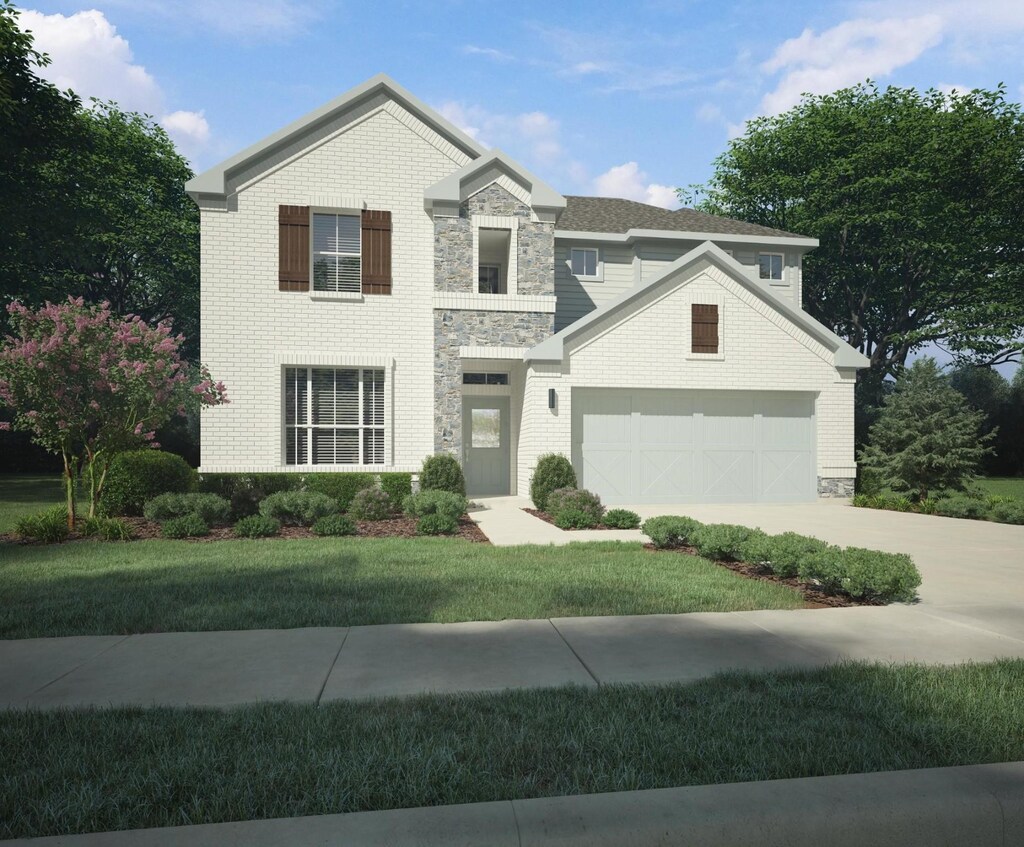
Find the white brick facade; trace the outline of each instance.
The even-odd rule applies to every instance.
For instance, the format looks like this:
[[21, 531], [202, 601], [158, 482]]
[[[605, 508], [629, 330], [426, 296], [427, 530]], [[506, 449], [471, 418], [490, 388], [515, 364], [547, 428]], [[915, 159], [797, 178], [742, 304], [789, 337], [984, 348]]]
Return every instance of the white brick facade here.
[[[705, 262], [685, 274], [678, 274], [653, 287], [634, 306], [595, 325], [567, 343], [565, 365], [537, 363], [527, 371], [517, 466], [519, 492], [526, 491], [538, 455], [553, 451], [571, 455], [572, 387], [690, 389], [814, 392], [817, 396], [815, 406], [817, 476], [829, 478], [855, 477], [853, 418], [854, 370], [838, 370], [833, 363], [833, 353], [723, 271]], [[695, 357], [690, 353], [689, 314], [692, 302], [716, 302], [720, 304], [720, 343], [724, 352], [720, 357]], [[556, 389], [556, 410], [548, 409], [548, 390]]]
[[[577, 281], [567, 269], [573, 238], [554, 240], [562, 197], [533, 177], [513, 180], [507, 160], [490, 162], [472, 142], [412, 98], [386, 80], [351, 102], [318, 114], [308, 127], [298, 124], [263, 150], [253, 148], [189, 184], [202, 212], [202, 359], [227, 387], [230, 404], [203, 412], [202, 471], [211, 472], [306, 470], [285, 464], [283, 373], [287, 367], [364, 367], [384, 370], [384, 466], [315, 466], [319, 470], [419, 470], [423, 459], [437, 449], [438, 327], [448, 314], [452, 337], [446, 390], [457, 412], [463, 396], [510, 396], [510, 475], [513, 492], [525, 493], [539, 453], [572, 451], [572, 388], [640, 388], [803, 392], [814, 395], [815, 456], [819, 478], [846, 480], [853, 478], [853, 390], [857, 363], [837, 367], [836, 354], [788, 304], [799, 300], [800, 248], [787, 251], [784, 284], [769, 288], [784, 308], [753, 294], [755, 244], [724, 243], [739, 266], [719, 252], [718, 264], [705, 258], [644, 290], [625, 306], [586, 326], [586, 317], [645, 285], [694, 247], [706, 258], [706, 243], [667, 233], [661, 242], [601, 246], [601, 279]], [[279, 207], [283, 205], [328, 210], [379, 210], [391, 212], [391, 295], [279, 291]], [[467, 240], [460, 259], [446, 254], [453, 241], [437, 235], [460, 226], [460, 206], [485, 192], [527, 205], [520, 218], [484, 211], [461, 222], [468, 233], [484, 228], [508, 229], [516, 239], [534, 238], [510, 257], [507, 295], [476, 292], [477, 239]], [[690, 305], [693, 301], [719, 305], [720, 352], [711, 356], [690, 354]], [[567, 340], [563, 362], [531, 360], [531, 346], [581, 319], [582, 330]], [[508, 386], [460, 386], [465, 370], [509, 372]], [[462, 286], [442, 286], [457, 260]], [[451, 198], [436, 186], [462, 179]], [[463, 429], [456, 423], [450, 441], [457, 452]], [[556, 409], [547, 405], [550, 388], [557, 392]]]
[[[393, 469], [416, 470], [433, 448], [433, 224], [423, 205], [423, 189], [467, 163], [469, 158], [394, 102], [382, 98], [308, 148], [297, 149], [268, 171], [254, 167], [238, 183], [236, 208], [229, 211], [202, 210], [202, 354], [212, 373], [226, 384], [231, 404], [204, 413], [202, 420], [203, 471], [283, 470], [282, 407], [282, 368], [288, 365], [350, 365], [362, 361], [371, 366], [386, 358], [387, 427], [385, 461]], [[308, 292], [278, 291], [278, 205], [286, 204], [349, 208], [355, 203], [393, 213], [393, 294], [341, 300], [313, 299]]]

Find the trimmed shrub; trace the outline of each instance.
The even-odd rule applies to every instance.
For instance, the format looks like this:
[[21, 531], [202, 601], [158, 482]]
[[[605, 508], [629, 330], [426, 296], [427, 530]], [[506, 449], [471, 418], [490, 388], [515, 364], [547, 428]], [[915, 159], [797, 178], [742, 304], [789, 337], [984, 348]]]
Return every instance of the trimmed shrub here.
[[984, 500], [964, 495], [954, 494], [937, 498], [934, 500], [935, 513], [942, 516], [966, 519], [978, 519], [986, 517], [988, 512], [988, 505]]
[[320, 518], [337, 513], [337, 504], [334, 498], [318, 492], [302, 491], [280, 491], [266, 497], [259, 505], [260, 514], [277, 520], [286, 525], [310, 526]]
[[131, 528], [123, 519], [99, 516], [83, 519], [76, 528], [82, 534], [89, 537], [97, 537], [106, 541], [128, 541], [134, 537]]
[[228, 523], [231, 510], [230, 505], [223, 497], [213, 494], [195, 492], [184, 494], [163, 494], [145, 503], [144, 514], [147, 519], [159, 522], [191, 514], [198, 514], [208, 525]]
[[260, 538], [277, 536], [280, 531], [281, 525], [276, 519], [257, 514], [244, 517], [237, 521], [233, 529], [234, 536], [245, 538]]
[[417, 521], [416, 530], [418, 535], [449, 535], [454, 534], [458, 526], [457, 522], [446, 515], [438, 513], [424, 515]]
[[892, 601], [908, 601], [914, 598], [916, 588], [922, 583], [920, 575], [910, 556], [851, 547], [844, 550], [841, 559], [843, 567], [842, 588], [855, 597], [877, 598]]
[[354, 522], [349, 518], [343, 515], [335, 514], [323, 517], [317, 520], [312, 527], [312, 531], [319, 536], [348, 536], [356, 534], [357, 528]]
[[126, 451], [114, 456], [109, 465], [101, 496], [101, 508], [104, 514], [142, 516], [145, 503], [158, 495], [169, 492], [182, 493], [193, 490], [197, 481], [197, 474], [181, 456], [153, 449]]
[[800, 564], [806, 556], [826, 551], [829, 545], [818, 539], [791, 532], [785, 532], [778, 535], [768, 535], [757, 533], [749, 537], [740, 548], [740, 559], [748, 563], [764, 565], [774, 573], [785, 578], [798, 576]]
[[352, 499], [348, 512], [355, 520], [376, 521], [384, 520], [392, 516], [393, 510], [390, 498], [381, 488], [375, 486], [357, 491]]
[[397, 511], [401, 509], [404, 499], [412, 493], [412, 474], [399, 472], [387, 472], [380, 474], [380, 487], [388, 496], [391, 502], [393, 510]]
[[562, 454], [548, 453], [539, 457], [530, 482], [530, 495], [536, 509], [542, 511], [551, 511], [548, 501], [549, 496], [553, 491], [569, 488], [574, 490], [577, 486], [577, 479], [569, 459]]
[[374, 474], [366, 472], [338, 472], [334, 473], [312, 473], [304, 476], [304, 490], [324, 494], [333, 498], [336, 502], [338, 512], [344, 512], [349, 510], [355, 496], [361, 491], [374, 487], [376, 482]]
[[548, 512], [557, 523], [559, 514], [565, 511], [573, 511], [580, 512], [588, 516], [590, 520], [589, 526], [595, 526], [600, 522], [605, 511], [598, 495], [585, 489], [569, 488], [561, 488], [552, 492], [547, 496]]
[[989, 515], [991, 520], [1002, 523], [1015, 524], [1024, 524], [1024, 501], [1008, 499], [1009, 500], [1001, 500], [992, 504], [990, 508]]
[[230, 501], [232, 518], [237, 519], [258, 513], [259, 503], [268, 496], [279, 491], [298, 490], [301, 486], [303, 476], [293, 473], [260, 473], [256, 474], [205, 474], [200, 478], [199, 491], [217, 494]]
[[161, 533], [165, 538], [176, 539], [207, 536], [210, 531], [210, 527], [198, 513], [190, 513], [185, 515], [168, 520], [161, 525]]
[[563, 529], [585, 529], [592, 528], [595, 524], [591, 514], [575, 508], [566, 508], [558, 511], [554, 518], [555, 525]]
[[406, 497], [403, 503], [403, 508], [406, 514], [411, 517], [421, 518], [431, 515], [440, 515], [451, 521], [457, 522], [466, 511], [468, 507], [468, 503], [465, 497], [448, 491], [432, 490], [421, 491]]
[[428, 457], [424, 460], [420, 476], [420, 490], [442, 490], [465, 496], [465, 482], [462, 469], [458, 461], [451, 453], [439, 453]]
[[699, 521], [685, 516], [658, 516], [647, 520], [643, 523], [641, 529], [643, 533], [649, 537], [654, 545], [661, 549], [670, 549], [689, 544], [695, 532], [703, 526]]
[[632, 511], [624, 509], [613, 509], [606, 511], [600, 522], [606, 526], [619, 529], [634, 529], [640, 527], [640, 518], [638, 514]]
[[760, 530], [737, 525], [723, 524], [708, 524], [701, 527], [694, 532], [690, 540], [701, 556], [718, 560], [735, 560], [743, 558], [743, 546], [752, 539], [766, 535]]
[[911, 558], [903, 554], [894, 554], [854, 547], [843, 549], [829, 546], [826, 550], [808, 555], [801, 563], [799, 575], [802, 580], [817, 583], [827, 590], [848, 592], [851, 596], [890, 601], [908, 601], [914, 598], [916, 588], [922, 583], [920, 575]]
[[57, 506], [35, 514], [21, 518], [16, 522], [15, 531], [17, 535], [44, 543], [57, 543], [65, 541], [69, 535], [67, 524], [68, 513], [65, 506]]

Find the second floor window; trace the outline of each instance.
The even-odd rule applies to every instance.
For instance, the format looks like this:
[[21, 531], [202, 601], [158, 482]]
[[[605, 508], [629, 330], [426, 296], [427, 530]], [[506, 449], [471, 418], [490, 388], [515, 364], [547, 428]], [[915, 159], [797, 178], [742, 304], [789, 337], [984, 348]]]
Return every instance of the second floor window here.
[[499, 265], [490, 265], [482, 264], [479, 266], [478, 281], [478, 293], [485, 294], [499, 294], [501, 286], [501, 269]]
[[598, 251], [596, 248], [572, 248], [570, 257], [571, 271], [574, 276], [585, 278], [594, 278], [598, 277], [599, 268]]
[[783, 254], [777, 253], [759, 253], [757, 257], [759, 270], [759, 279], [781, 281], [783, 278]]
[[313, 229], [312, 242], [313, 290], [333, 292], [359, 292], [361, 288], [361, 228], [359, 215], [314, 213], [313, 218]]

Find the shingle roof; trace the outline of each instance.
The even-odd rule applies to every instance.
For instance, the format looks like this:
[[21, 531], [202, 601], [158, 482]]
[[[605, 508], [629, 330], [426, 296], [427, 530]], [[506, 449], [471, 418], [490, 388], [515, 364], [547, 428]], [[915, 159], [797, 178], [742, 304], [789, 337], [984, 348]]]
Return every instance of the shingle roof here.
[[741, 235], [803, 238], [799, 234], [708, 214], [685, 208], [673, 211], [635, 201], [614, 198], [575, 196], [566, 195], [567, 205], [555, 228], [561, 231], [624, 233], [631, 229], [644, 229]]

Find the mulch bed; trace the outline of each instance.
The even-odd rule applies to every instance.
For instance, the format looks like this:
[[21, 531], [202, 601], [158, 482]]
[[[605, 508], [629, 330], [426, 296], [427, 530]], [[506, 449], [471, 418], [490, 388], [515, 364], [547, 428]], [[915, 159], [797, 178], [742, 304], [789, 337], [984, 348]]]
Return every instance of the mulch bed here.
[[[550, 524], [555, 525], [554, 518], [548, 513], [534, 509], [524, 507], [522, 510]], [[599, 523], [597, 526], [584, 528], [571, 527], [564, 530], [564, 531], [597, 530], [605, 530], [616, 529]]]
[[[868, 606], [879, 606], [886, 605], [883, 601], [870, 598], [856, 598], [842, 592], [830, 593], [813, 584], [802, 582], [797, 577], [782, 578], [761, 565], [733, 561], [711, 560], [716, 564], [732, 571], [746, 578], [775, 583], [790, 587], [803, 595], [808, 607], [815, 608]], [[684, 546], [668, 550], [659, 549], [652, 544], [645, 544], [645, 549], [658, 553], [669, 554], [681, 553], [696, 556], [701, 556], [695, 548]]]
[[[357, 531], [356, 537], [385, 538], [410, 538], [419, 537], [416, 532], [416, 519], [404, 516], [378, 521], [356, 521]], [[122, 518], [131, 528], [134, 540], [162, 539], [159, 523], [137, 517]], [[451, 536], [478, 543], [490, 543], [476, 523], [464, 516], [459, 521], [457, 532]], [[283, 540], [299, 538], [320, 538], [307, 527], [283, 526], [278, 535], [263, 540]], [[231, 527], [213, 527], [207, 536], [182, 540], [200, 543], [237, 539]], [[0, 541], [17, 544], [37, 544], [34, 540], [22, 538], [13, 533], [0, 534]], [[66, 542], [94, 540], [76, 533], [71, 533]]]

